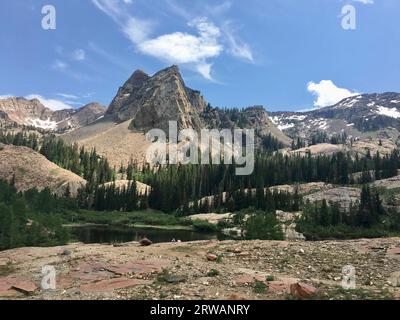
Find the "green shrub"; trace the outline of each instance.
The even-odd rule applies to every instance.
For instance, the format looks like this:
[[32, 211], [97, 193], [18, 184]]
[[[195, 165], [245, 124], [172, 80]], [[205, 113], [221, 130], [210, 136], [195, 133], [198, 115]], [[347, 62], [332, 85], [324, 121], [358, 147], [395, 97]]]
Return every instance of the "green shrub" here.
[[263, 282], [258, 280], [254, 280], [253, 285], [253, 292], [259, 294], [263, 294], [267, 292], [268, 288], [268, 286]]
[[251, 240], [283, 240], [284, 236], [281, 225], [279, 221], [274, 213], [269, 213], [261, 211], [256, 211], [258, 212], [253, 213], [250, 218], [246, 221], [245, 228], [245, 235], [246, 239]]
[[219, 275], [220, 274], [218, 270], [214, 269], [211, 269], [207, 274], [208, 277], [215, 277]]

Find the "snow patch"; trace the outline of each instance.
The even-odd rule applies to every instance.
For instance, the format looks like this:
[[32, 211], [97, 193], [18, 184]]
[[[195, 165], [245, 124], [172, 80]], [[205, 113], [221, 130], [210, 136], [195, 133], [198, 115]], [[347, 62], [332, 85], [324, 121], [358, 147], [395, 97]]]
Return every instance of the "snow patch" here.
[[311, 120], [311, 124], [319, 128], [320, 129], [324, 130], [328, 128], [329, 126], [327, 120], [323, 118], [321, 118], [317, 119]]
[[292, 128], [295, 126], [293, 123], [287, 123], [289, 124], [279, 125], [277, 126], [279, 130], [282, 130], [280, 131]]
[[39, 128], [47, 130], [55, 130], [57, 127], [57, 122], [49, 120], [51, 119], [49, 118], [46, 120], [42, 120], [38, 118], [36, 119], [30, 119], [28, 120], [28, 124], [33, 126]]
[[376, 112], [377, 114], [386, 116], [397, 119], [400, 118], [400, 112], [396, 109], [398, 108], [389, 108], [381, 106], [379, 106]]
[[286, 119], [291, 120], [303, 121], [303, 120], [307, 118], [307, 116], [303, 115], [293, 115], [291, 116], [286, 118]]
[[336, 108], [350, 108], [355, 104], [358, 102], [361, 97], [360, 95], [358, 96], [357, 96], [350, 98], [347, 99], [338, 105]]
[[272, 117], [271, 116], [271, 121], [276, 125], [280, 123], [280, 118], [276, 116]]

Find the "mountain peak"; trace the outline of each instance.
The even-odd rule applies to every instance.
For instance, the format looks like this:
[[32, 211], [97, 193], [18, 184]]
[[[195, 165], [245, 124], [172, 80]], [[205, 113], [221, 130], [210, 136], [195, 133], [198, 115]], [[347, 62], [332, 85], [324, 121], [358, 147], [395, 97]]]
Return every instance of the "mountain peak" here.
[[129, 80], [119, 90], [109, 107], [107, 114], [112, 116], [118, 121], [124, 121], [132, 119], [131, 128], [145, 131], [151, 128], [160, 128], [165, 129], [168, 125], [168, 121], [174, 120], [178, 121], [180, 128], [201, 128], [201, 122], [198, 114], [208, 105], [199, 92], [187, 88], [181, 76], [178, 66], [174, 65], [158, 72], [151, 77], [140, 70], [135, 71]]
[[149, 75], [142, 70], [140, 69], [139, 69], [135, 71], [127, 81], [124, 86], [124, 87], [128, 86], [139, 87], [149, 78]]
[[62, 131], [79, 127], [85, 125], [94, 121], [103, 115], [106, 109], [98, 103], [90, 103], [78, 109], [52, 110], [46, 107], [36, 98], [28, 100], [28, 99], [21, 97], [8, 97], [10, 98], [0, 100], [0, 110], [1, 118], [6, 120], [10, 123], [22, 126], [31, 126], [40, 129], [53, 131], [58, 130]]
[[178, 66], [177, 65], [173, 65], [171, 66], [166, 68], [161, 70], [162, 71], [157, 72], [160, 73], [167, 73], [165, 72], [174, 73], [179, 73], [180, 75], [180, 70]]
[[165, 79], [172, 77], [172, 78], [179, 79], [183, 84], [183, 80], [180, 71], [179, 67], [177, 65], [173, 65], [169, 67], [161, 70], [154, 75], [153, 78], [158, 78], [162, 81]]

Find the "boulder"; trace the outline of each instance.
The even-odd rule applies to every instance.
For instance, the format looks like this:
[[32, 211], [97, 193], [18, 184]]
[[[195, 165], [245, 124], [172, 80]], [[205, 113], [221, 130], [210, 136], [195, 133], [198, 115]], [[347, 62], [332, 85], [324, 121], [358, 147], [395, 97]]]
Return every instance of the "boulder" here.
[[153, 244], [153, 242], [147, 238], [144, 238], [138, 243], [142, 246], [149, 246]]
[[289, 285], [291, 286], [290, 287], [290, 294], [299, 299], [306, 299], [311, 297], [314, 296], [317, 291], [317, 290], [314, 286], [300, 282]]
[[216, 261], [218, 258], [218, 256], [214, 254], [207, 254], [207, 256], [206, 256], [208, 261]]
[[15, 281], [17, 282], [13, 283], [12, 288], [16, 290], [25, 294], [31, 294], [35, 292], [38, 288], [35, 283], [26, 280], [23, 280], [19, 281]]

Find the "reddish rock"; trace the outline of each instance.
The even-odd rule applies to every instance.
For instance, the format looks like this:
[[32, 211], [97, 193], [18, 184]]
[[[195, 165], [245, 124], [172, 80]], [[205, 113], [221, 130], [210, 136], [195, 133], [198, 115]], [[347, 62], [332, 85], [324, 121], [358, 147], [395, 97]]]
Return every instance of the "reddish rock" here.
[[0, 278], [0, 297], [4, 297], [8, 295], [8, 292], [11, 287], [12, 287], [8, 280], [8, 278]]
[[35, 283], [25, 280], [20, 280], [13, 283], [12, 284], [12, 288], [18, 291], [22, 292], [26, 294], [31, 294], [35, 292], [38, 288]]
[[396, 248], [392, 248], [388, 250], [388, 253], [391, 254], [396, 255], [400, 255], [400, 247], [394, 247]]
[[227, 299], [227, 300], [234, 301], [242, 301], [247, 300], [247, 299], [243, 297], [236, 294], [234, 294], [230, 295]]
[[289, 284], [285, 283], [281, 281], [272, 281], [268, 283], [269, 287], [269, 292], [277, 294], [289, 293]]
[[160, 272], [169, 265], [169, 261], [164, 260], [160, 259], [152, 259], [150, 260], [141, 260], [133, 261], [122, 263], [118, 265], [114, 264], [105, 266], [104, 269], [115, 274], [120, 275], [124, 275], [129, 273], [140, 274], [146, 274]]
[[57, 279], [56, 285], [57, 289], [67, 289], [73, 287], [74, 283], [74, 278], [73, 278], [69, 275], [60, 275]]
[[301, 282], [299, 282], [290, 285], [290, 294], [294, 296], [299, 299], [303, 299], [312, 297], [317, 291], [317, 289], [311, 285], [306, 284]]
[[282, 248], [286, 248], [289, 247], [289, 242], [287, 241], [280, 241], [278, 245], [278, 247]]
[[238, 277], [235, 281], [235, 283], [241, 285], [245, 285], [253, 283], [255, 280], [263, 282], [266, 282], [266, 278], [264, 276], [258, 275], [245, 275]]
[[133, 286], [151, 284], [151, 281], [145, 280], [136, 279], [122, 278], [117, 278], [115, 279], [110, 279], [92, 283], [81, 286], [80, 289], [83, 292], [109, 292], [118, 289], [128, 288]]
[[142, 246], [149, 246], [153, 244], [153, 242], [147, 238], [144, 238], [138, 243]]
[[113, 273], [117, 275], [123, 275], [134, 272], [133, 271], [133, 266], [131, 265], [123, 265], [119, 266], [111, 266], [104, 268], [108, 271]]
[[214, 254], [207, 254], [207, 256], [206, 256], [208, 261], [216, 261], [218, 258], [218, 256]]

